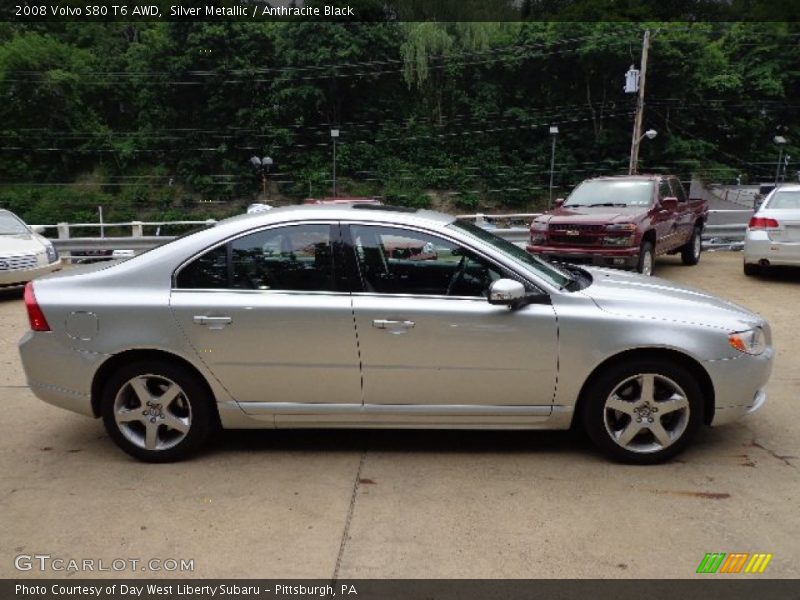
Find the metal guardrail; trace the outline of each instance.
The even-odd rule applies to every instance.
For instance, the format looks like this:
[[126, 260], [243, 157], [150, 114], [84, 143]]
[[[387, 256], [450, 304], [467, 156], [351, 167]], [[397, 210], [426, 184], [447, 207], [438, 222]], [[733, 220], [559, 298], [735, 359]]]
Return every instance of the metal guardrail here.
[[[136, 221], [121, 223], [61, 223], [54, 225], [40, 225], [31, 227], [58, 230], [58, 238], [51, 240], [56, 248], [70, 261], [72, 252], [128, 250], [138, 253], [175, 239], [175, 236], [144, 235], [144, 227], [156, 227], [159, 232], [161, 227], [214, 225], [215, 220], [185, 221], [151, 222]], [[543, 213], [478, 214], [456, 215], [460, 219], [468, 219], [513, 243], [524, 246], [529, 236], [528, 222]], [[724, 248], [739, 249], [743, 244], [747, 224], [720, 224], [706, 225], [703, 234], [703, 245], [707, 248]], [[117, 237], [70, 237], [71, 228], [131, 228], [131, 236]], [[737, 213], [745, 213], [752, 214], [752, 210], [724, 209], [726, 210], [710, 210], [708, 214]], [[80, 261], [107, 260], [109, 256], [79, 256]]]

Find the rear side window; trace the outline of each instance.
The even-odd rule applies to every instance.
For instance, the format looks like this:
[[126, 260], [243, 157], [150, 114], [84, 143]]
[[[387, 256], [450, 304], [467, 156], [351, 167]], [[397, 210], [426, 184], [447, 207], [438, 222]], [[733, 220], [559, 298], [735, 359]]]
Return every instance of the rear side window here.
[[330, 225], [314, 224], [279, 227], [261, 231], [244, 236], [200, 255], [182, 269], [177, 276], [177, 287], [183, 289], [218, 289], [304, 291], [333, 291], [335, 286]]
[[687, 201], [687, 198], [683, 184], [676, 178], [671, 178], [671, 185], [673, 189], [674, 195], [681, 204]]
[[224, 289], [228, 287], [228, 275], [227, 244], [206, 252], [184, 267], [179, 273], [177, 279], [177, 287], [185, 289]]
[[662, 199], [675, 196], [670, 187], [669, 183], [667, 179], [662, 179], [659, 184], [659, 193], [660, 199]]

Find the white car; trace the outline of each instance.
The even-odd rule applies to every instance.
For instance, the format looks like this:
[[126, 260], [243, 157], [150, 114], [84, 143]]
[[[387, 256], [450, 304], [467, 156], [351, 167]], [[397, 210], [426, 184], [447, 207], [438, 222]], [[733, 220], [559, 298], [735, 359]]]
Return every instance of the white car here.
[[756, 275], [765, 267], [774, 266], [800, 266], [800, 185], [782, 185], [772, 191], [750, 220], [745, 237], [744, 252], [744, 275]]
[[0, 288], [12, 287], [21, 285], [39, 276], [52, 272], [61, 268], [61, 260], [56, 249], [51, 242], [32, 229], [13, 213], [6, 210], [0, 210]]

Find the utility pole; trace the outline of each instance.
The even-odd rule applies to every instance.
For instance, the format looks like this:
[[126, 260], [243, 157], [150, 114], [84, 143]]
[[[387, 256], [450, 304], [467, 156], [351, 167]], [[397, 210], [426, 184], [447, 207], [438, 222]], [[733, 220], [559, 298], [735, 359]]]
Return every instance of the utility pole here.
[[646, 76], [650, 38], [650, 31], [646, 29], [643, 39], [641, 65], [641, 72], [639, 86], [639, 93], [636, 106], [629, 167], [629, 174], [636, 174], [638, 169], [638, 163], [639, 147], [642, 137], [641, 133], [643, 116]]

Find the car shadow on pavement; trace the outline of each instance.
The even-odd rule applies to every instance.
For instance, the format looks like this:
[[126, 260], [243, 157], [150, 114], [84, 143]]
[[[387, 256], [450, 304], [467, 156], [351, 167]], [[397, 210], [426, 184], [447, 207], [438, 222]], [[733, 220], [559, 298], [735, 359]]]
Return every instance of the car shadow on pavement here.
[[293, 429], [289, 430], [227, 430], [220, 432], [208, 451], [213, 454], [231, 452], [254, 451], [345, 452], [370, 451], [408, 453], [424, 452], [439, 453], [523, 453], [598, 454], [585, 436], [579, 431], [512, 431], [377, 429], [306, 430]]
[[16, 287], [12, 288], [0, 288], [0, 303], [14, 301], [18, 301], [22, 299], [24, 291], [24, 287]]
[[788, 266], [773, 266], [765, 268], [761, 268], [758, 274], [753, 277], [760, 279], [777, 282], [800, 283], [800, 267]]

